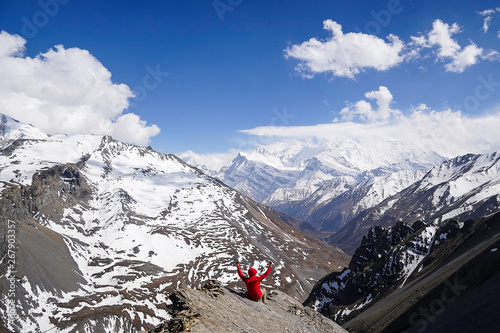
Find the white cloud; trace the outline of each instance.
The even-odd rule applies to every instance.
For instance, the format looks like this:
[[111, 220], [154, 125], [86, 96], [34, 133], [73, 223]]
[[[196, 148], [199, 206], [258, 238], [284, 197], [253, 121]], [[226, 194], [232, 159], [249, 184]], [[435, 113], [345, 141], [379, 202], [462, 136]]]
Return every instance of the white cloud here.
[[[368, 143], [374, 140], [394, 140], [418, 145], [423, 149], [430, 149], [446, 157], [452, 157], [460, 154], [488, 152], [494, 150], [500, 150], [500, 138], [497, 131], [500, 126], [500, 108], [496, 109], [496, 114], [475, 118], [464, 116], [461, 112], [448, 109], [440, 111], [431, 110], [423, 103], [403, 113], [399, 112], [386, 121], [372, 121], [367, 116], [364, 122], [358, 122], [348, 121], [310, 126], [298, 126], [258, 127], [240, 132], [259, 137], [270, 137], [274, 140], [279, 141], [291, 138], [325, 140], [330, 140], [340, 137], [353, 139], [361, 143]], [[385, 102], [393, 101], [384, 89], [379, 88], [379, 91], [367, 93], [364, 97], [371, 98], [376, 95]], [[380, 103], [379, 109], [384, 106], [388, 108], [388, 104]], [[352, 105], [357, 105], [361, 102], [369, 103], [365, 101], [358, 101]]]
[[453, 57], [461, 48], [456, 41], [451, 38], [452, 35], [461, 32], [459, 25], [457, 23], [453, 23], [451, 26], [445, 23], [440, 20], [435, 20], [433, 23], [433, 27], [428, 36], [428, 42], [430, 46], [436, 45], [439, 47], [438, 58], [446, 58]]
[[177, 154], [176, 155], [187, 163], [196, 166], [205, 172], [212, 176], [216, 176], [218, 171], [223, 167], [229, 165], [239, 152], [238, 150], [232, 149], [226, 153], [219, 153], [199, 154], [189, 150], [185, 152]]
[[372, 91], [365, 94], [365, 98], [377, 100], [376, 101], [378, 108], [374, 109], [370, 103], [364, 100], [359, 101], [353, 104], [348, 104], [348, 106], [342, 109], [340, 112], [343, 121], [350, 121], [354, 119], [358, 116], [361, 120], [365, 120], [370, 122], [382, 120], [383, 121], [388, 120], [391, 116], [400, 114], [400, 110], [394, 110], [390, 108], [390, 104], [392, 103], [393, 97], [390, 91], [384, 86], [380, 86], [378, 91]]
[[305, 77], [313, 77], [316, 73], [330, 72], [335, 76], [342, 77], [353, 78], [365, 69], [374, 69], [379, 71], [383, 71], [398, 65], [405, 59], [402, 53], [404, 46], [403, 42], [397, 37], [393, 35], [388, 36], [388, 42], [376, 36], [360, 33], [343, 33], [341, 25], [331, 20], [327, 20], [323, 22], [325, 31], [328, 30], [331, 34], [328, 39], [324, 41], [313, 38], [300, 44], [289, 47], [285, 50], [285, 58], [294, 58], [301, 61], [295, 69]]
[[485, 18], [483, 24], [483, 29], [484, 33], [488, 33], [487, 32], [491, 23], [492, 17], [493, 16], [489, 16]]
[[0, 31], [0, 57], [4, 57], [13, 56], [21, 54], [24, 50], [24, 44], [27, 42], [23, 38], [17, 35], [11, 35], [4, 31]]
[[491, 24], [492, 19], [495, 12], [500, 12], [500, 7], [495, 8], [497, 9], [489, 9], [478, 12], [481, 16], [484, 16], [483, 22], [483, 26], [482, 28], [484, 33], [487, 33]]
[[[334, 76], [354, 79], [357, 75], [367, 69], [382, 71], [398, 66], [402, 62], [430, 58], [429, 53], [423, 54], [424, 49], [432, 49], [437, 51], [431, 56], [436, 56], [437, 60], [445, 62], [446, 71], [459, 73], [482, 60], [493, 61], [499, 58], [491, 56], [497, 52], [493, 50], [485, 50], [472, 42], [463, 49], [452, 35], [462, 32], [462, 28], [456, 23], [450, 25], [438, 19], [433, 22], [432, 29], [428, 33], [417, 36], [410, 36], [410, 42], [406, 44], [397, 36], [390, 34], [386, 41], [376, 36], [362, 33], [344, 33], [340, 24], [331, 20], [323, 21], [323, 28], [331, 33], [325, 41], [313, 38], [300, 44], [293, 45], [284, 50], [286, 59], [295, 58], [300, 62], [295, 69], [305, 78], [310, 78], [319, 73], [330, 73]], [[366, 107], [366, 105], [359, 105], [359, 107]], [[490, 10], [483, 13], [490, 13]], [[500, 11], [500, 7], [495, 10]]]
[[456, 23], [450, 25], [438, 19], [433, 22], [431, 31], [424, 35], [415, 36], [411, 36], [411, 42], [407, 44], [407, 48], [409, 49], [407, 59], [427, 58], [430, 56], [422, 51], [425, 49], [436, 49], [437, 60], [445, 62], [444, 66], [447, 72], [452, 72], [461, 73], [469, 67], [478, 63], [482, 60], [495, 61], [499, 60], [498, 52], [494, 50], [484, 50], [471, 41], [470, 44], [463, 48], [458, 43], [452, 36], [462, 32], [462, 28]]
[[461, 73], [468, 67], [478, 63], [481, 59], [485, 59], [484, 50], [472, 42], [463, 49], [453, 37], [451, 36], [462, 31], [460, 26], [456, 23], [450, 25], [438, 19], [433, 22], [433, 27], [427, 36], [412, 37], [412, 44], [418, 48], [427, 48], [438, 47], [437, 59], [443, 61], [450, 61], [445, 66], [446, 71], [451, 72]]
[[86, 50], [75, 48], [65, 49], [61, 44], [33, 58], [23, 56], [25, 41], [22, 37], [2, 31], [0, 35], [0, 112], [10, 116], [22, 122], [29, 123], [49, 134], [56, 132], [70, 134], [82, 133], [107, 134], [123, 141], [142, 145], [146, 145], [152, 137], [161, 132], [157, 125], [149, 126], [134, 113], [123, 113], [129, 106], [129, 99], [134, 96], [128, 85], [112, 83], [111, 73], [94, 57]]
[[461, 73], [468, 67], [477, 63], [479, 58], [483, 55], [483, 49], [479, 48], [474, 44], [467, 45], [462, 51], [456, 53], [452, 58], [452, 62], [445, 65], [446, 70], [450, 72], [454, 72]]

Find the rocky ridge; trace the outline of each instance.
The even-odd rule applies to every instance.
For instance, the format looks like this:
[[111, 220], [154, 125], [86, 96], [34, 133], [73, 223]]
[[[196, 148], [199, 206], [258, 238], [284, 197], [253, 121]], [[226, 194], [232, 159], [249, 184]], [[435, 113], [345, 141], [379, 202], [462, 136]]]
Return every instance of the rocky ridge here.
[[[305, 304], [313, 307], [325, 315], [340, 323], [350, 332], [388, 332], [403, 331], [412, 332], [435, 325], [422, 312], [439, 303], [439, 310], [431, 310], [431, 316], [442, 313], [447, 306], [454, 302], [463, 303], [484, 293], [484, 288], [500, 278], [500, 257], [497, 251], [500, 245], [500, 212], [492, 216], [460, 222], [452, 220], [440, 226], [416, 222], [411, 225], [399, 223], [392, 227], [374, 227], [363, 238], [361, 245], [356, 251], [348, 267], [342, 272], [333, 273], [318, 282]], [[486, 313], [491, 313], [491, 317], [496, 317], [490, 308], [500, 305], [496, 292], [482, 296], [481, 306], [462, 305], [468, 309], [459, 311], [455, 314], [447, 312], [447, 317], [439, 325], [443, 327], [468, 327], [472, 324], [464, 322], [461, 315], [488, 317]], [[499, 327], [500, 322], [490, 318], [480, 323], [485, 325], [485, 332], [492, 332]], [[444, 292], [448, 293], [446, 299], [441, 298]], [[457, 293], [453, 297], [449, 296], [453, 291]]]
[[177, 290], [169, 296], [171, 302], [168, 306], [172, 317], [169, 321], [162, 323], [146, 333], [186, 332], [199, 333], [226, 332], [272, 332], [281, 333], [290, 332], [303, 333], [307, 332], [316, 333], [342, 333], [347, 332], [333, 321], [323, 316], [312, 309], [304, 307], [298, 302], [281, 291], [276, 290], [270, 291], [267, 303], [255, 302], [247, 298], [242, 290], [225, 288], [215, 281], [207, 281], [199, 290], [189, 289], [181, 289]]

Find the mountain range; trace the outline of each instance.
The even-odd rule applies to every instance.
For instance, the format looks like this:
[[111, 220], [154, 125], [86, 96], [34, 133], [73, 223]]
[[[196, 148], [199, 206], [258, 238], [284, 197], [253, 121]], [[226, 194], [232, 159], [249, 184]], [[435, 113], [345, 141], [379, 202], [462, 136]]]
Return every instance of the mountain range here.
[[379, 204], [363, 211], [354, 218], [341, 230], [329, 238], [329, 242], [339, 246], [349, 253], [353, 252], [360, 243], [361, 239], [374, 224], [381, 226], [390, 226], [399, 221], [410, 223], [420, 220], [429, 223], [439, 223], [453, 218], [462, 221], [469, 219], [490, 215], [500, 210], [500, 151], [489, 154], [469, 154], [448, 160], [437, 166], [432, 168], [419, 180], [400, 192], [388, 198]]
[[[408, 143], [376, 140], [361, 144], [350, 139], [338, 139], [326, 142], [307, 142], [295, 140], [262, 146], [249, 153], [241, 153], [228, 165], [221, 168], [219, 172], [211, 171], [217, 178], [257, 201], [304, 221], [316, 231], [304, 230], [326, 239], [331, 244], [339, 247], [352, 255], [360, 243], [362, 237], [374, 225], [389, 226], [403, 220], [411, 223], [420, 220], [430, 223], [453, 218], [464, 219], [483, 216], [500, 210], [498, 196], [500, 192], [499, 153], [469, 154], [449, 157]], [[186, 160], [200, 164], [201, 159], [185, 155]]]
[[[132, 146], [103, 135], [47, 135], [33, 127], [0, 114], [0, 332], [115, 332], [164, 331], [177, 323], [176, 315], [201, 317], [196, 327], [201, 332], [213, 327], [233, 332], [247, 323], [212, 310], [217, 293], [207, 297], [192, 291], [210, 280], [221, 284], [226, 301], [247, 312], [255, 306], [243, 299], [235, 269], [236, 261], [263, 272], [270, 260], [274, 262], [272, 273], [263, 283], [266, 288], [279, 290], [269, 311], [289, 322], [277, 326], [296, 325], [315, 333], [318, 327], [340, 328], [297, 305], [300, 301], [343, 325], [349, 332], [415, 332], [424, 327], [435, 331], [456, 329], [457, 315], [470, 318], [497, 308], [496, 297], [488, 297], [498, 279], [500, 153], [468, 154], [451, 158], [407, 143], [374, 141], [367, 143], [341, 139], [325, 142], [295, 141], [271, 144], [247, 153], [240, 152], [232, 162], [216, 171], [195, 154], [162, 154], [149, 147]], [[172, 294], [198, 299], [196, 316], [184, 308], [172, 313]], [[484, 332], [494, 331], [499, 324], [490, 318], [482, 320]], [[442, 290], [461, 292], [451, 303], [442, 300]], [[478, 304], [466, 312], [459, 309], [472, 300]], [[210, 326], [214, 315], [224, 326]], [[435, 321], [436, 313], [444, 320]]]
[[169, 293], [178, 287], [196, 287], [206, 279], [217, 279], [229, 287], [239, 281], [234, 264], [238, 259], [244, 267], [254, 267], [263, 272], [270, 260], [274, 262], [273, 274], [266, 280], [265, 285], [280, 289], [300, 300], [306, 299], [316, 280], [333, 270], [339, 270], [347, 264], [349, 257], [343, 252], [291, 227], [275, 213], [172, 155], [158, 153], [150, 148], [124, 144], [108, 136], [88, 135], [45, 135], [32, 127], [2, 116], [2, 147], [0, 151], [0, 248], [2, 255], [0, 263], [0, 326], [12, 332], [24, 331], [37, 332], [121, 332], [152, 328], [170, 317], [166, 308]]
[[[320, 231], [334, 232], [339, 230], [352, 218], [360, 212], [379, 203], [410, 185], [423, 176], [428, 169], [444, 161], [445, 157], [435, 152], [423, 150], [414, 145], [393, 141], [376, 141], [362, 144], [352, 139], [340, 138], [325, 142], [308, 142], [297, 140], [275, 143], [260, 147], [249, 153], [239, 153], [230, 164], [218, 170], [208, 171], [220, 180], [256, 201], [308, 222]], [[191, 153], [177, 155], [187, 162], [206, 170], [208, 166], [198, 157]]]

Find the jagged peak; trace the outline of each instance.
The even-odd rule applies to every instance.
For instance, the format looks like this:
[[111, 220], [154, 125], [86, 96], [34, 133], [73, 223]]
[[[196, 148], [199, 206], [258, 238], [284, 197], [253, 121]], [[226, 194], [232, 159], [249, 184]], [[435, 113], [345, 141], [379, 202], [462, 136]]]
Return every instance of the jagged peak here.
[[120, 154], [125, 151], [131, 151], [135, 152], [142, 157], [149, 154], [150, 155], [161, 160], [174, 160], [184, 165], [189, 165], [181, 159], [173, 154], [167, 154], [158, 152], [150, 146], [145, 147], [123, 142], [115, 139], [108, 135], [104, 135], [101, 139], [100, 143], [96, 150], [102, 154], [105, 159], [108, 159], [112, 157]]

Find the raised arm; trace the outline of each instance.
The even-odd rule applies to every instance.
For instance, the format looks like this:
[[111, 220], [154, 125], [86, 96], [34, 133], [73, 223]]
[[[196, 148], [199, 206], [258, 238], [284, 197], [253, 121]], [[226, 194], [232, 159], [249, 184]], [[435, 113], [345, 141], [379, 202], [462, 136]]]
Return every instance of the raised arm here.
[[261, 275], [261, 280], [268, 276], [272, 268], [272, 261], [270, 261], [269, 264], [269, 266], [267, 270], [264, 274]]
[[244, 280], [244, 276], [240, 268], [240, 264], [238, 260], [237, 262], [237, 266], [238, 274], [242, 280], [243, 278]]

